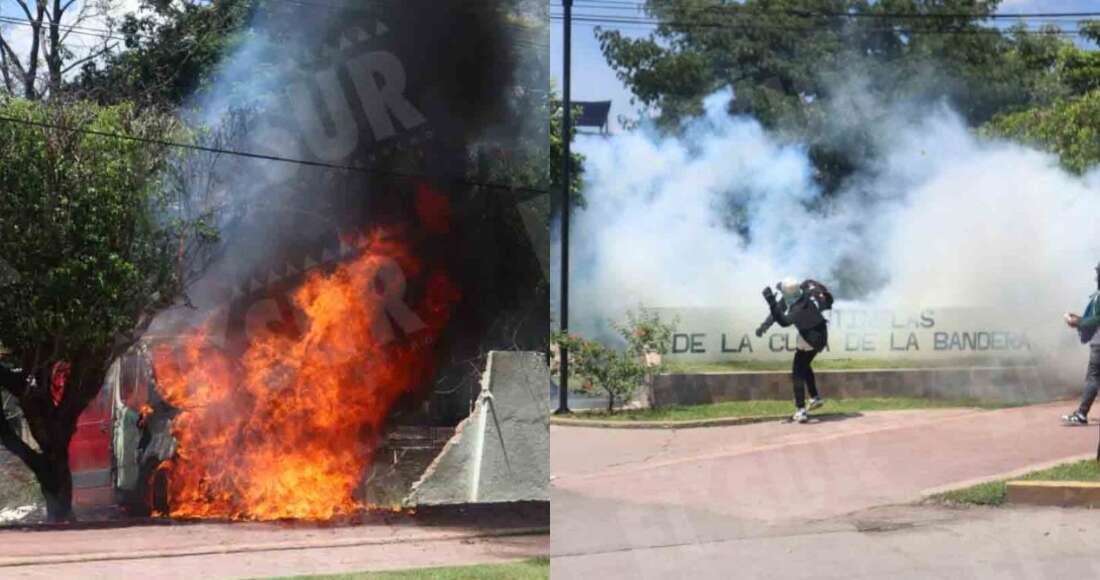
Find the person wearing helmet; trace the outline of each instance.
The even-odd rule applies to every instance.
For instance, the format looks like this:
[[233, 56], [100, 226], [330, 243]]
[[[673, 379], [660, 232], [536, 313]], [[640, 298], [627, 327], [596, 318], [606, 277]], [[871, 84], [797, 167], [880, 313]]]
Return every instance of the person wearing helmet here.
[[1064, 422], [1071, 425], [1084, 425], [1088, 423], [1087, 417], [1093, 403], [1100, 391], [1100, 327], [1100, 264], [1098, 264], [1095, 272], [1098, 291], [1090, 296], [1083, 315], [1068, 313], [1064, 317], [1069, 327], [1077, 330], [1081, 343], [1090, 345], [1090, 357], [1086, 372], [1085, 387], [1079, 407], [1072, 413], [1062, 417]]
[[[801, 294], [808, 294], [815, 295], [824, 306], [824, 310], [832, 309], [833, 297], [824, 284], [808, 278], [800, 284], [793, 278], [789, 278], [776, 284], [776, 289], [784, 298], [781, 307], [788, 308]], [[770, 312], [754, 333], [759, 339], [776, 323]], [[782, 290], [785, 284], [788, 291]]]
[[[766, 287], [762, 293], [769, 307], [770, 316], [756, 333], [760, 337], [774, 322], [783, 327], [795, 326], [798, 331], [797, 348], [792, 366], [792, 378], [796, 412], [791, 419], [802, 424], [808, 420], [807, 412], [823, 405], [824, 401], [819, 395], [811, 364], [816, 355], [826, 347], [828, 341], [827, 324], [823, 312], [831, 308], [832, 298], [823, 285], [812, 280], [808, 280], [800, 284], [796, 279], [787, 278], [778, 285], [783, 301], [777, 300], [771, 287]], [[806, 390], [810, 395], [811, 399], [808, 410], [805, 400]]]

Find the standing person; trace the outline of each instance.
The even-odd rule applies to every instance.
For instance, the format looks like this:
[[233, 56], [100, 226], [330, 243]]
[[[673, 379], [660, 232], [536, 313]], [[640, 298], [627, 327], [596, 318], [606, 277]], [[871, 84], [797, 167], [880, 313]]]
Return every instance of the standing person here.
[[1098, 291], [1090, 296], [1083, 317], [1068, 312], [1065, 317], [1068, 326], [1077, 330], [1082, 344], [1090, 344], [1090, 357], [1086, 372], [1085, 387], [1079, 407], [1072, 414], [1061, 417], [1064, 422], [1071, 425], [1086, 425], [1088, 414], [1100, 388], [1100, 333], [1098, 329], [1100, 325], [1100, 263], [1096, 268], [1096, 279]]
[[[776, 288], [784, 298], [781, 306], [785, 312], [803, 293], [819, 294], [823, 302], [827, 302], [826, 311], [831, 307], [833, 298], [824, 285], [812, 279], [807, 279], [800, 284], [793, 278], [788, 278], [776, 284]], [[756, 337], [760, 338], [775, 324], [775, 320], [769, 311], [769, 314], [755, 332]]]
[[799, 284], [794, 278], [787, 278], [778, 285], [784, 298], [781, 304], [770, 287], [764, 289], [763, 294], [771, 313], [770, 319], [757, 331], [758, 337], [774, 322], [783, 327], [795, 326], [798, 331], [798, 344], [792, 367], [792, 380], [796, 412], [791, 419], [802, 424], [808, 420], [805, 398], [807, 389], [811, 397], [809, 411], [825, 404], [817, 390], [815, 377], [811, 365], [813, 360], [828, 344], [827, 321], [822, 313], [832, 307], [832, 296], [823, 285], [811, 280]]

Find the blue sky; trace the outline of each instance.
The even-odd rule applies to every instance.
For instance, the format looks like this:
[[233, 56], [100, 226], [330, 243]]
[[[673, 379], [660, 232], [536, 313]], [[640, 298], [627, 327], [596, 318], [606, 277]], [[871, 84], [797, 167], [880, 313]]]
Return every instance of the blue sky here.
[[[616, 77], [604, 59], [594, 35], [593, 25], [589, 23], [575, 23], [573, 29], [572, 74], [572, 100], [612, 100], [611, 122], [613, 131], [617, 128], [617, 116], [624, 114], [632, 117], [637, 110], [629, 105], [631, 94]], [[1100, 12], [1100, 0], [1005, 0], [1001, 5], [1000, 12], [1007, 13], [1068, 12]], [[559, 91], [561, 87], [562, 70], [563, 28], [561, 22], [551, 20], [551, 75]], [[625, 34], [637, 37], [648, 35], [650, 28], [644, 26], [628, 25], [620, 30]], [[590, 7], [581, 7], [575, 4], [574, 13], [599, 14], [609, 14]], [[551, 0], [551, 14], [561, 14], [560, 0]], [[615, 11], [611, 13], [623, 16], [636, 16], [641, 15], [633, 12]]]

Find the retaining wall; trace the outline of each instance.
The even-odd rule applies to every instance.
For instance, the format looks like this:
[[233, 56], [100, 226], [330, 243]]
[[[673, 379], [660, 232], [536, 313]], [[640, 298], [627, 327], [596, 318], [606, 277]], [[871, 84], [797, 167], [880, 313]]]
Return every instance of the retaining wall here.
[[[1082, 385], [1034, 366], [1015, 367], [894, 369], [874, 370], [815, 371], [819, 391], [824, 398], [907, 397], [951, 399], [970, 399], [992, 403], [1031, 403], [1052, 401], [1079, 396]], [[667, 374], [656, 377], [653, 386], [652, 406], [656, 407], [703, 404], [738, 400], [783, 400], [793, 397], [790, 372], [780, 371], [716, 373]]]

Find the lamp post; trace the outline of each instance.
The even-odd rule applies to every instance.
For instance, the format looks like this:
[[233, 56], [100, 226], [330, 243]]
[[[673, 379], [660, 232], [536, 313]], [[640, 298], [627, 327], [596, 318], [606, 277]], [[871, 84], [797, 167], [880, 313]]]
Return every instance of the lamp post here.
[[[568, 308], [569, 294], [568, 290], [569, 268], [569, 227], [571, 208], [570, 182], [571, 158], [570, 147], [571, 141], [571, 32], [573, 0], [561, 0], [564, 8], [563, 33], [563, 119], [562, 134], [563, 142], [562, 187], [561, 250], [561, 264], [560, 329], [563, 334], [568, 333]], [[569, 413], [568, 400], [569, 363], [568, 350], [563, 345], [560, 351], [560, 367], [559, 406], [555, 413], [560, 415]]]

